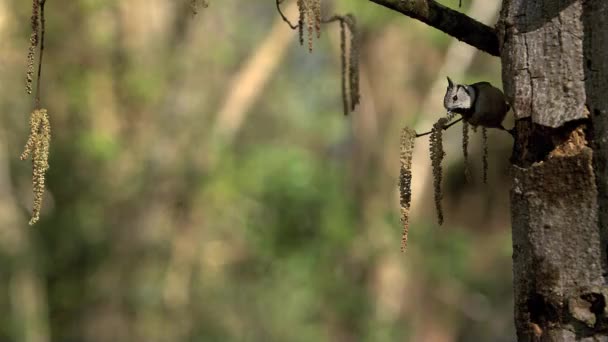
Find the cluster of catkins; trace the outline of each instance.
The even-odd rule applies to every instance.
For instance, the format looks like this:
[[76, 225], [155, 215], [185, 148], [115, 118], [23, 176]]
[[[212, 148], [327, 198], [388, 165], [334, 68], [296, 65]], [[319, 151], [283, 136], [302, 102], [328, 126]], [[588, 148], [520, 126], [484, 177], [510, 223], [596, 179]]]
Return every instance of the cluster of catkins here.
[[304, 32], [306, 27], [309, 51], [313, 51], [313, 38], [316, 34], [316, 38], [320, 38], [321, 32], [322, 17], [321, 16], [321, 0], [297, 0], [298, 11], [299, 13], [298, 24], [298, 28], [300, 44], [304, 45]]
[[[321, 32], [321, 25], [326, 23], [339, 22], [340, 28], [341, 73], [343, 109], [344, 114], [347, 115], [354, 110], [360, 102], [359, 81], [359, 64], [358, 33], [354, 16], [350, 14], [344, 15], [335, 15], [326, 19], [322, 19], [321, 0], [297, 0], [299, 16], [297, 25], [289, 25], [293, 28], [298, 28], [300, 45], [304, 45], [305, 38], [307, 38], [309, 52], [313, 52], [313, 43], [314, 37], [320, 38]], [[276, 0], [279, 5], [283, 0]]]
[[35, 63], [35, 59], [37, 48], [40, 59], [38, 62], [38, 76], [36, 85], [35, 104], [35, 109], [31, 112], [29, 121], [30, 133], [23, 152], [20, 159], [25, 160], [31, 156], [32, 162], [32, 175], [33, 201], [32, 216], [29, 223], [31, 226], [38, 221], [42, 205], [45, 188], [45, 176], [46, 172], [49, 168], [49, 151], [51, 136], [51, 128], [48, 114], [46, 109], [40, 107], [40, 81], [42, 57], [42, 52], [44, 40], [44, 0], [33, 0], [32, 9], [31, 24], [32, 32], [30, 38], [30, 44], [27, 57], [26, 88], [27, 93], [31, 95], [34, 75]]
[[51, 136], [51, 130], [48, 113], [46, 109], [36, 109], [31, 113], [30, 122], [30, 133], [23, 152], [20, 157], [21, 160], [24, 160], [31, 156], [32, 161], [33, 187], [33, 203], [32, 216], [29, 223], [32, 225], [38, 221], [42, 205], [45, 188], [45, 175], [49, 167], [48, 159]]
[[[405, 251], [408, 239], [411, 197], [412, 171], [411, 173], [412, 160], [415, 138], [419, 137], [426, 134], [417, 135], [415, 131], [408, 127], [404, 127], [401, 132], [400, 147], [400, 162], [399, 185], [401, 213], [401, 221], [403, 229], [401, 249]], [[430, 147], [429, 153], [431, 161], [433, 177], [434, 199], [437, 218], [440, 225], [443, 224], [444, 219], [443, 214], [442, 201], [443, 195], [441, 186], [443, 178], [442, 161], [445, 156], [445, 152], [443, 146], [443, 131], [454, 118], [454, 114], [449, 114], [448, 116], [440, 118], [433, 126], [429, 137]], [[465, 121], [463, 121], [463, 130], [462, 143], [465, 167], [464, 173], [466, 181], [470, 181], [470, 171], [468, 157], [469, 129], [470, 125]], [[488, 156], [487, 139], [487, 128], [482, 127], [483, 159], [483, 182], [487, 183]]]

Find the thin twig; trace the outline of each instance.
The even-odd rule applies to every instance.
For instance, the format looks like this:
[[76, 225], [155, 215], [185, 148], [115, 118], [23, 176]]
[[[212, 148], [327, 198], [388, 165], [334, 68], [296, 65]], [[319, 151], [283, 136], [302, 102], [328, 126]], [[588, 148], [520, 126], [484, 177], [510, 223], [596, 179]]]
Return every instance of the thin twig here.
[[[461, 116], [460, 118], [443, 127], [443, 130], [446, 130], [455, 124], [459, 122], [463, 119]], [[428, 135], [432, 133], [432, 130], [430, 131], [419, 134], [416, 134], [416, 138], [417, 138]]]
[[285, 22], [289, 25], [291, 29], [295, 30], [299, 28], [299, 25], [295, 25], [290, 22], [290, 21], [283, 12], [280, 6], [283, 1], [284, 0], [276, 0], [276, 5], [278, 13], [279, 13], [283, 20]]
[[340, 21], [340, 22], [344, 21], [344, 17], [340, 15], [333, 15], [332, 17], [326, 18], [322, 20], [322, 23], [326, 24], [331, 23], [336, 21]]
[[[285, 0], [276, 0], [276, 4], [277, 10], [284, 22], [285, 22], [289, 25], [291, 29], [295, 30], [299, 28], [299, 25], [295, 24], [292, 24], [290, 20], [287, 17], [282, 10], [280, 6], [283, 2]], [[334, 15], [330, 17], [322, 20], [321, 22], [324, 24], [328, 24], [337, 21], [343, 21], [345, 17], [338, 15]]]
[[41, 78], [43, 58], [44, 45], [45, 29], [45, 19], [44, 8], [46, 0], [39, 0], [40, 12], [40, 47], [38, 67], [36, 86], [35, 107], [40, 109], [41, 97]]

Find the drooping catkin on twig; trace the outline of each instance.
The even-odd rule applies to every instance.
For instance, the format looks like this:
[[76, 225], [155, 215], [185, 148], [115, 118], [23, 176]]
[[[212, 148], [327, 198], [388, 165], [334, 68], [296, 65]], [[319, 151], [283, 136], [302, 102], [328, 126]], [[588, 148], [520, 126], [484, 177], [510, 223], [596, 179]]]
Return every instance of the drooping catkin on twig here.
[[314, 36], [320, 37], [321, 32], [320, 27], [322, 22], [321, 13], [321, 0], [298, 0], [297, 3], [299, 15], [298, 26], [300, 44], [304, 45], [304, 26], [306, 26], [308, 45], [309, 51], [312, 52], [313, 48], [313, 40]]
[[349, 101], [349, 91], [347, 75], [347, 64], [348, 62], [346, 52], [346, 25], [344, 20], [339, 20], [340, 30], [340, 40], [341, 62], [341, 82], [342, 92], [343, 112], [345, 116], [349, 114], [350, 110]]
[[413, 150], [416, 133], [413, 129], [406, 127], [401, 130], [400, 149], [400, 163], [399, 186], [400, 195], [401, 221], [403, 228], [401, 246], [401, 251], [404, 253], [407, 247], [409, 228], [411, 197], [412, 171], [411, 172]]
[[[336, 15], [326, 20], [326, 23], [338, 21], [340, 26], [340, 42], [341, 64], [341, 77], [343, 108], [344, 116], [355, 110], [356, 106], [360, 103], [359, 78], [359, 61], [358, 32], [356, 26], [356, 19], [350, 14], [343, 16]], [[350, 36], [350, 41], [347, 40], [347, 31]]]
[[445, 154], [442, 143], [442, 133], [445, 126], [449, 121], [449, 117], [442, 117], [434, 124], [430, 136], [430, 155], [432, 163], [435, 205], [437, 217], [439, 225], [442, 225], [443, 221], [443, 214], [441, 202], [443, 196], [441, 187], [442, 181], [442, 161]]
[[28, 50], [27, 60], [26, 85], [26, 90], [28, 94], [32, 94], [32, 86], [34, 74], [35, 66], [35, 57], [36, 49], [39, 43], [39, 39], [40, 9], [39, 0], [32, 0], [32, 7], [31, 24], [32, 32], [30, 38], [30, 44]]
[[321, 8], [321, 2], [322, 1], [318, 0], [313, 2], [312, 6], [312, 10], [314, 17], [315, 29], [317, 38], [318, 40], [321, 36], [322, 13]]
[[30, 116], [30, 133], [23, 152], [20, 157], [21, 160], [24, 160], [31, 156], [32, 160], [33, 188], [33, 203], [32, 216], [29, 223], [31, 226], [38, 221], [42, 205], [45, 186], [45, 174], [49, 167], [48, 159], [49, 157], [49, 149], [51, 137], [51, 128], [47, 111], [46, 109], [35, 109]]
[[487, 129], [486, 127], [482, 127], [482, 142], [483, 152], [482, 156], [483, 168], [483, 183], [487, 185], [488, 173], [488, 140]]
[[313, 45], [313, 37], [315, 32], [318, 39], [321, 34], [321, 24], [326, 24], [338, 21], [340, 26], [341, 75], [343, 108], [344, 115], [348, 115], [360, 102], [359, 79], [359, 36], [356, 23], [354, 16], [350, 14], [344, 15], [334, 15], [325, 19], [322, 18], [321, 7], [321, 0], [297, 0], [298, 13], [299, 13], [297, 24], [293, 24], [285, 15], [281, 9], [282, 0], [275, 0], [277, 10], [282, 19], [293, 29], [298, 30], [298, 34], [300, 45], [304, 45], [305, 37], [307, 33], [308, 48], [312, 53]]
[[28, 54], [27, 89], [29, 94], [32, 91], [31, 86], [33, 75], [33, 61], [36, 49], [39, 46], [36, 85], [36, 92], [34, 100], [34, 109], [30, 115], [30, 133], [23, 152], [20, 157], [23, 161], [31, 156], [32, 160], [33, 207], [32, 214], [29, 224], [32, 225], [38, 221], [40, 215], [45, 187], [45, 174], [49, 167], [48, 159], [51, 136], [51, 128], [48, 114], [46, 109], [42, 109], [40, 105], [41, 101], [41, 81], [45, 35], [45, 16], [44, 7], [47, 0], [34, 0], [32, 11], [32, 28], [33, 32], [30, 41], [30, 50]]
[[306, 19], [305, 2], [304, 0], [297, 0], [298, 13], [299, 13], [297, 29], [298, 28], [299, 43], [302, 45], [304, 44], [304, 23]]
[[309, 52], [313, 52], [313, 43], [314, 33], [316, 25], [316, 20], [313, 14], [313, 10], [310, 6], [312, 5], [310, 1], [305, 1], [306, 5], [306, 16], [305, 14], [306, 20], [307, 32], [308, 42], [308, 46]]
[[347, 14], [344, 20], [346, 23], [350, 33], [350, 51], [348, 51], [349, 62], [348, 65], [348, 70], [351, 104], [350, 110], [354, 111], [356, 107], [360, 102], [359, 81], [359, 41], [358, 43], [359, 36], [355, 17], [351, 14]]
[[462, 143], [463, 153], [464, 167], [464, 171], [465, 181], [470, 184], [471, 179], [470, 170], [468, 149], [469, 137], [469, 124], [465, 121], [463, 119], [462, 124], [463, 122], [462, 129], [463, 129], [462, 134]]

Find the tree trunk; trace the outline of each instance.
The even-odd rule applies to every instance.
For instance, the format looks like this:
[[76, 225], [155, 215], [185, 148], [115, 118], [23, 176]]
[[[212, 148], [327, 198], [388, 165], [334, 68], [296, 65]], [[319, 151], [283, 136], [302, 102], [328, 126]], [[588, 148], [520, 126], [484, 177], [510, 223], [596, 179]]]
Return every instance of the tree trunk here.
[[606, 250], [608, 213], [608, 0], [504, 0], [498, 29], [501, 46], [504, 89], [512, 104], [516, 122], [515, 144], [512, 157], [513, 181], [511, 193], [513, 237], [513, 263], [517, 341], [608, 341], [608, 289], [605, 285], [608, 272]]
[[502, 61], [504, 90], [512, 105], [515, 118], [511, 199], [515, 309], [515, 323], [519, 341], [608, 341], [608, 140], [608, 0], [504, 0], [499, 22], [496, 31], [434, 1], [392, 0], [369, 0], [424, 22], [495, 56], [499, 49]]

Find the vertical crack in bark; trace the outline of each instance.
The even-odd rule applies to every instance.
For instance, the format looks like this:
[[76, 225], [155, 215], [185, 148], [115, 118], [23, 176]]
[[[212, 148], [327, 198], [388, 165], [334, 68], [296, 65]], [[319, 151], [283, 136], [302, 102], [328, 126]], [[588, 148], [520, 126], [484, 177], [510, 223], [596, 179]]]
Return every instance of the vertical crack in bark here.
[[531, 56], [527, 39], [526, 34], [522, 35], [525, 48], [525, 57], [524, 55], [526, 66], [526, 70], [528, 78], [528, 82], [530, 87], [529, 112], [528, 116], [533, 116], [534, 111], [534, 107], [533, 105], [535, 96], [534, 95], [534, 86], [530, 63], [530, 56]]

